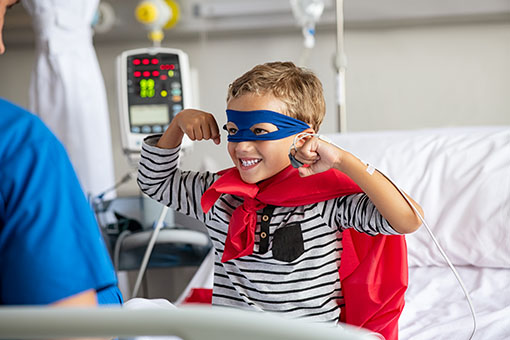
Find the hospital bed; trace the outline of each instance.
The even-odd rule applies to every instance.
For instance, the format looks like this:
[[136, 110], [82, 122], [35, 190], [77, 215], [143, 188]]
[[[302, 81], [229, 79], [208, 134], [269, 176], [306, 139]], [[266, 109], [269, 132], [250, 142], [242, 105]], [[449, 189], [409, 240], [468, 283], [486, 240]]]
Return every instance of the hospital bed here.
[[[379, 169], [410, 195], [423, 207], [426, 220], [463, 280], [473, 302], [477, 317], [477, 331], [473, 339], [510, 340], [510, 126], [432, 129], [411, 131], [387, 131], [363, 133], [332, 134], [327, 136], [340, 146]], [[472, 328], [472, 320], [466, 299], [454, 276], [436, 248], [424, 227], [415, 233], [407, 236], [409, 262], [409, 286], [405, 296], [406, 304], [399, 322], [401, 340], [458, 339], [469, 339]]]

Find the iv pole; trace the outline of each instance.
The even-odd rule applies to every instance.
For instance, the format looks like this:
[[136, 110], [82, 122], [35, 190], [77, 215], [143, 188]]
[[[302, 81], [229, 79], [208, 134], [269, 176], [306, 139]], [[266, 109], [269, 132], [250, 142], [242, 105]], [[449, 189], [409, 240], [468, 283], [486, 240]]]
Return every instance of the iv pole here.
[[338, 123], [337, 128], [339, 133], [344, 133], [347, 131], [345, 90], [345, 74], [347, 62], [344, 50], [344, 31], [343, 0], [336, 0], [336, 55], [334, 59], [334, 65], [336, 72], [336, 101], [338, 116]]

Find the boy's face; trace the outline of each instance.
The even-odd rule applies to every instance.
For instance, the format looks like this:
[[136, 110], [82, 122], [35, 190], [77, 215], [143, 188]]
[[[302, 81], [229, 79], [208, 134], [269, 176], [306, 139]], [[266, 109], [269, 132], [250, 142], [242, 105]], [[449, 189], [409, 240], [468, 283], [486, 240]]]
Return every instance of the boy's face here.
[[[235, 142], [228, 142], [228, 151], [230, 156], [239, 172], [242, 179], [248, 183], [256, 183], [271, 177], [275, 175], [290, 165], [290, 161], [288, 157], [288, 152], [295, 136], [290, 136], [281, 139], [271, 140], [262, 140]], [[278, 112], [284, 112], [286, 107], [284, 103], [271, 95], [263, 95], [247, 94], [230, 100], [227, 105], [228, 110], [244, 111], [267, 110]], [[249, 129], [256, 135], [260, 135], [279, 130], [276, 126], [268, 122], [255, 124]], [[226, 124], [227, 131], [234, 131], [238, 128], [232, 121]]]

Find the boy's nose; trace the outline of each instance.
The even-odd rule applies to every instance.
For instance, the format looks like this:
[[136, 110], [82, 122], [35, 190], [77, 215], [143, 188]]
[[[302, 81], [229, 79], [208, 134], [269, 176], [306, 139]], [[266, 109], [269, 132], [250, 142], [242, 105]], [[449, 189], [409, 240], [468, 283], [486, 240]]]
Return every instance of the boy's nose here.
[[235, 149], [237, 150], [235, 151], [243, 151], [250, 150], [252, 148], [253, 144], [253, 142], [249, 141], [241, 141], [243, 142], [238, 142]]

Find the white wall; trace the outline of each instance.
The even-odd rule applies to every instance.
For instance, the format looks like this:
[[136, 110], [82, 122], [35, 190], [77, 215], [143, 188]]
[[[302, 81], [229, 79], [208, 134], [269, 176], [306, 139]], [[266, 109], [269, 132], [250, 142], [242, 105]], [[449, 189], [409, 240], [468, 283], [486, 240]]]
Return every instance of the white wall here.
[[[472, 125], [510, 125], [510, 23], [494, 23], [411, 27], [363, 30], [347, 30], [346, 35], [346, 50], [348, 59], [347, 80], [347, 97], [348, 131], [395, 129], [414, 129], [434, 127]], [[209, 38], [193, 38], [188, 41], [165, 41], [164, 46], [184, 49], [189, 55], [191, 66], [198, 71], [200, 102], [200, 108], [215, 114], [221, 127], [225, 120], [224, 114], [226, 90], [229, 83], [256, 64], [274, 60], [299, 60], [302, 42], [300, 34], [281, 33]], [[8, 54], [0, 57], [0, 95], [26, 106], [28, 102], [27, 93], [33, 53], [31, 49], [7, 47]], [[332, 59], [335, 52], [335, 33], [318, 31], [316, 50], [311, 53], [309, 66], [323, 81], [327, 106], [327, 115], [320, 132], [329, 133], [336, 130], [334, 73]], [[120, 149], [115, 91], [115, 57], [123, 50], [142, 46], [146, 43], [101, 44], [96, 46], [108, 93], [112, 124], [117, 178], [121, 177], [128, 167]], [[230, 166], [224, 142], [219, 147], [210, 142], [195, 142], [194, 151], [182, 161], [185, 168], [199, 169], [204, 157], [210, 157], [215, 163], [208, 168], [215, 170]], [[124, 191], [134, 192], [137, 188], [133, 185]]]

